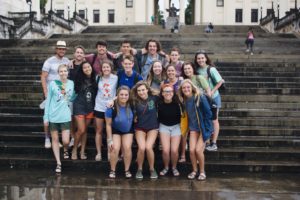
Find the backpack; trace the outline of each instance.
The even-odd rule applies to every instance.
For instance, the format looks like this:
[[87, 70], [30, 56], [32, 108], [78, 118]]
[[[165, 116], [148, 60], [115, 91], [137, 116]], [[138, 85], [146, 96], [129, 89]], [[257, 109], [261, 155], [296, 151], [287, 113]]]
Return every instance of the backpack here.
[[[211, 66], [208, 66], [207, 71], [208, 78], [212, 80], [214, 86], [218, 84], [215, 80], [211, 75], [210, 69], [211, 71]], [[223, 91], [227, 90], [226, 89], [225, 83], [223, 82], [221, 86], [220, 86], [218, 90]]]

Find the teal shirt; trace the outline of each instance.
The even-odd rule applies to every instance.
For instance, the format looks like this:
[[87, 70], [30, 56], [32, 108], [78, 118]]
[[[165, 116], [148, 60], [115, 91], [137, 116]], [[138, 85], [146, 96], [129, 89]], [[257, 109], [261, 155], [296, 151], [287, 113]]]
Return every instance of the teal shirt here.
[[60, 86], [54, 81], [50, 82], [50, 83], [48, 87], [48, 93], [45, 106], [44, 115], [43, 120], [44, 118], [44, 122], [61, 123], [67, 122], [71, 121], [71, 111], [68, 105], [69, 102], [74, 99], [75, 94], [74, 93], [74, 82], [70, 80], [68, 80], [65, 89], [65, 94], [66, 95], [62, 94], [61, 86]]
[[[208, 76], [207, 71], [208, 66], [204, 68], [198, 68], [197, 72], [198, 72], [199, 75], [203, 75], [208, 81], [210, 88], [212, 89], [216, 86], [214, 85], [213, 84], [213, 83], [211, 79], [208, 80]], [[216, 81], [214, 82], [220, 83], [218, 82], [222, 81], [222, 77], [221, 76], [215, 67], [211, 67], [210, 71], [211, 73], [212, 78]], [[214, 98], [218, 96], [219, 95], [219, 91], [218, 90], [213, 94], [212, 98]]]

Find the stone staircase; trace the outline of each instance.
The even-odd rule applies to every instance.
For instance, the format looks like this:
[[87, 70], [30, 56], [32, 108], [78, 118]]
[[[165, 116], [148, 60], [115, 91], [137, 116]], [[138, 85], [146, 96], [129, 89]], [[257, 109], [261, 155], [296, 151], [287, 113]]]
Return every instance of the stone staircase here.
[[[37, 107], [42, 100], [42, 93], [39, 75], [44, 60], [54, 53], [52, 47], [58, 39], [66, 40], [69, 47], [68, 57], [72, 57], [72, 47], [81, 44], [85, 46], [89, 52], [93, 52], [95, 42], [100, 39], [108, 40], [110, 50], [115, 51], [119, 48], [120, 42], [126, 38], [133, 42], [134, 47], [142, 47], [148, 38], [159, 38], [166, 52], [176, 44], [182, 51], [183, 59], [193, 59], [194, 52], [199, 49], [205, 49], [216, 63], [219, 71], [226, 81], [227, 90], [222, 95], [223, 107], [220, 113], [220, 121], [221, 129], [218, 143], [219, 147], [218, 152], [206, 152], [206, 169], [208, 173], [219, 172], [281, 172], [300, 173], [300, 100], [299, 96], [300, 92], [300, 57], [300, 40], [292, 35], [285, 36], [266, 33], [259, 27], [255, 27], [257, 38], [255, 44], [255, 55], [251, 56], [244, 53], [244, 42], [246, 27], [221, 27], [216, 26], [214, 34], [203, 33], [204, 28], [189, 26], [182, 28], [180, 34], [171, 34], [155, 26], [126, 26], [122, 27], [89, 27], [83, 34], [67, 35], [55, 35], [47, 40], [1, 41], [0, 50], [0, 155], [0, 164], [2, 168], [36, 168], [45, 167], [51, 169], [56, 165], [51, 151], [43, 148], [44, 138], [42, 130], [42, 111]], [[105, 160], [99, 164], [93, 160], [95, 154], [94, 141], [94, 130], [90, 126], [87, 152], [88, 160], [84, 161], [63, 161], [63, 166], [70, 169], [82, 169], [86, 170], [97, 169], [108, 170], [109, 163]], [[161, 152], [156, 148], [157, 169], [162, 168]], [[180, 170], [186, 173], [190, 171], [191, 167], [189, 163], [179, 165]], [[105, 148], [102, 155], [106, 155]], [[137, 167], [133, 162], [132, 167]], [[133, 146], [134, 152], [137, 146]]]

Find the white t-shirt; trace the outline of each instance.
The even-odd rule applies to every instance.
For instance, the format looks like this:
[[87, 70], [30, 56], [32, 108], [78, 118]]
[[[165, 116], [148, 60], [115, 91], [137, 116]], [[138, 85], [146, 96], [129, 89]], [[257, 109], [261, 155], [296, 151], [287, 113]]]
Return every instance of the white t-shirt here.
[[48, 86], [50, 82], [54, 80], [59, 80], [58, 69], [59, 65], [64, 64], [68, 64], [70, 62], [68, 58], [64, 57], [61, 59], [59, 59], [55, 56], [53, 56], [49, 58], [44, 62], [42, 69], [42, 71], [48, 72], [48, 76], [46, 81]]
[[108, 78], [100, 77], [99, 84], [98, 82], [98, 87], [95, 104], [95, 110], [101, 112], [105, 112], [107, 108], [107, 103], [111, 101], [116, 96], [116, 92], [118, 80], [118, 78], [116, 75], [112, 74], [110, 74], [110, 75]]

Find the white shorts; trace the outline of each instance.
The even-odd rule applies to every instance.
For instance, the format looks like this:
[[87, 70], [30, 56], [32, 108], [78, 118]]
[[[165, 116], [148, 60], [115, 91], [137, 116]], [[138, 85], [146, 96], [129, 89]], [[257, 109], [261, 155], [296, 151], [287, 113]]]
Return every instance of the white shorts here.
[[167, 134], [171, 136], [171, 137], [176, 136], [181, 136], [181, 133], [180, 124], [178, 124], [171, 126], [167, 126], [161, 123], [159, 125], [159, 133], [162, 134]]

